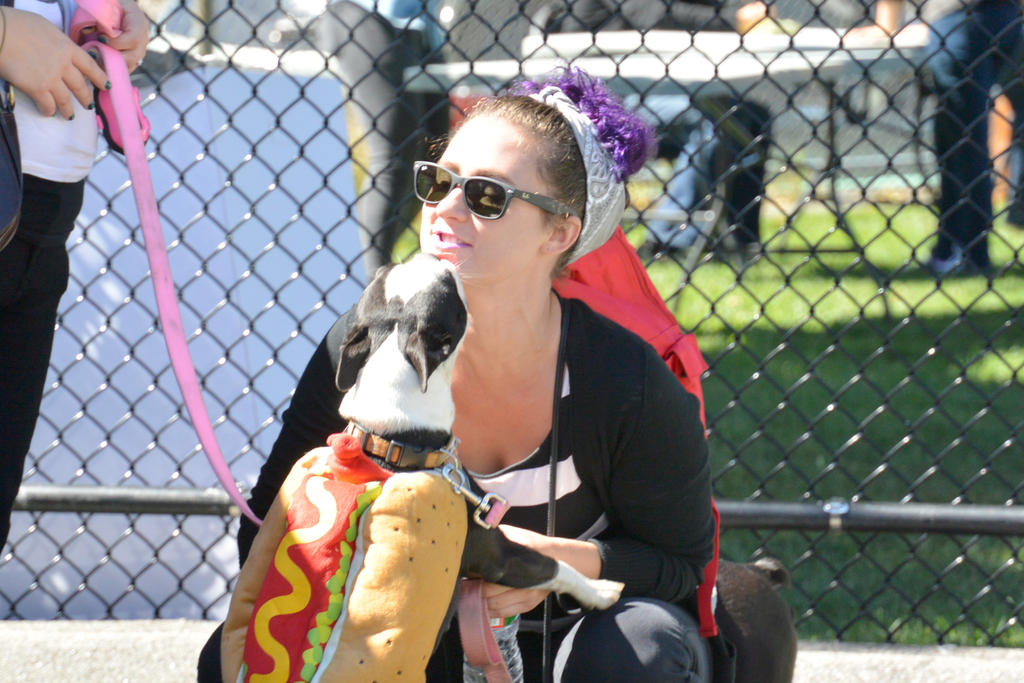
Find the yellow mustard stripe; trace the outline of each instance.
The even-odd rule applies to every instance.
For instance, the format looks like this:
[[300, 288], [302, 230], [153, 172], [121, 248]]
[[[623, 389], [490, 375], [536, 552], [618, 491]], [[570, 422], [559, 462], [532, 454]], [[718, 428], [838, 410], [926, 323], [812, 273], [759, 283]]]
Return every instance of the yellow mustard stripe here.
[[274, 663], [274, 669], [268, 674], [252, 674], [250, 681], [254, 683], [287, 683], [290, 667], [287, 649], [272, 637], [269, 624], [273, 616], [293, 614], [304, 608], [311, 598], [311, 584], [287, 554], [292, 546], [317, 540], [330, 530], [338, 513], [335, 498], [325, 489], [323, 477], [309, 477], [305, 486], [306, 496], [319, 513], [319, 521], [312, 527], [290, 531], [283, 536], [274, 557], [274, 566], [292, 588], [291, 593], [273, 598], [264, 603], [254, 616], [252, 630], [258, 645]]

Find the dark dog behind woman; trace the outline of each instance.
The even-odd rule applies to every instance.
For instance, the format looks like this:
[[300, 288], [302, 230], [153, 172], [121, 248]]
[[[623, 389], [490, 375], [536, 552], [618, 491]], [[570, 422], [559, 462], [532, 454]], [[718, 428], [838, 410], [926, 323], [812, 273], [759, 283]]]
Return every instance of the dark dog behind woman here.
[[[653, 147], [653, 132], [614, 98], [600, 82], [579, 71], [559, 71], [542, 83], [522, 83], [511, 93], [480, 103], [453, 137], [436, 165], [417, 166], [417, 193], [423, 200], [421, 249], [454, 262], [462, 280], [469, 312], [468, 331], [454, 368], [455, 434], [461, 441], [458, 453], [476, 488], [501, 494], [513, 505], [501, 527], [508, 537], [570, 564], [587, 576], [624, 582], [624, 599], [607, 611], [575, 615], [553, 608], [554, 676], [566, 680], [710, 680], [708, 650], [687, 607], [713, 551], [710, 473], [698, 401], [684, 390], [653, 349], [636, 336], [574, 300], [562, 299], [552, 290], [552, 278], [563, 265], [604, 244], [618, 223], [625, 205], [624, 179], [641, 167]], [[345, 426], [337, 411], [342, 396], [334, 384], [337, 353], [349, 323], [343, 315], [314, 354], [283, 417], [282, 430], [253, 490], [252, 503], [257, 515], [266, 510], [293, 461]], [[541, 607], [545, 592], [489, 585], [487, 605], [492, 618], [523, 614], [520, 636], [527, 681], [541, 680]], [[449, 629], [428, 667], [428, 681], [462, 680], [462, 658], [457, 630]], [[244, 520], [238, 541], [242, 558], [247, 554], [255, 529]], [[554, 533], [548, 535], [550, 475], [555, 477]], [[556, 378], [560, 345], [564, 347], [564, 372]]]

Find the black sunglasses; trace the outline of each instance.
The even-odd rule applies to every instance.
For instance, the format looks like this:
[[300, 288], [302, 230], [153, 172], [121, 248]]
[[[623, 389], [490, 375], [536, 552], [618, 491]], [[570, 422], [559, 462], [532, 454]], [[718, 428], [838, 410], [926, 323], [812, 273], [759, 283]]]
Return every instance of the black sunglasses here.
[[414, 165], [414, 187], [416, 196], [426, 204], [437, 204], [452, 191], [454, 187], [462, 187], [464, 200], [469, 211], [480, 218], [494, 220], [503, 216], [513, 198], [521, 199], [554, 214], [578, 215], [571, 207], [555, 199], [515, 188], [508, 184], [495, 179], [479, 176], [463, 177], [437, 164], [425, 161], [416, 161]]

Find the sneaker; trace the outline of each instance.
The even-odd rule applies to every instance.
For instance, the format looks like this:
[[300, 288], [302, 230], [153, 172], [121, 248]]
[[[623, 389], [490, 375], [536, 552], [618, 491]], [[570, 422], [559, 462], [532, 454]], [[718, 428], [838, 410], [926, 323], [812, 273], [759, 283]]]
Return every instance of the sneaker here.
[[933, 253], [925, 264], [925, 268], [937, 279], [943, 278], [959, 272], [964, 266], [965, 262], [961, 248], [958, 246], [954, 246], [951, 255], [945, 258], [939, 257]]
[[754, 242], [740, 246], [738, 253], [741, 270], [745, 270], [759, 261], [764, 257], [764, 250], [762, 244]]

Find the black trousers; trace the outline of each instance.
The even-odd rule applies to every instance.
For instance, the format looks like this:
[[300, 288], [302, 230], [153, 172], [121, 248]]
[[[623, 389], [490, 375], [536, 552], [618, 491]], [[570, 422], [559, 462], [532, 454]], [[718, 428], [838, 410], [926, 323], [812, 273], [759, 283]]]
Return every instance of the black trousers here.
[[[699, 623], [684, 608], [654, 599], [642, 598], [624, 598], [607, 610], [589, 612], [572, 627], [552, 633], [552, 681], [642, 681], [710, 683], [712, 662], [708, 644], [699, 636]], [[457, 623], [453, 623], [429, 663], [426, 678], [429, 683], [457, 683], [462, 680], [462, 652]], [[543, 639], [541, 633], [520, 631], [518, 637], [523, 660], [525, 681], [543, 681]]]
[[76, 183], [59, 183], [25, 175], [22, 217], [16, 238], [0, 253], [0, 550], [6, 541], [10, 530], [11, 509], [23, 475], [24, 466], [39, 412], [52, 346], [58, 306], [68, 283], [69, 262], [65, 244], [82, 204], [84, 180]]

